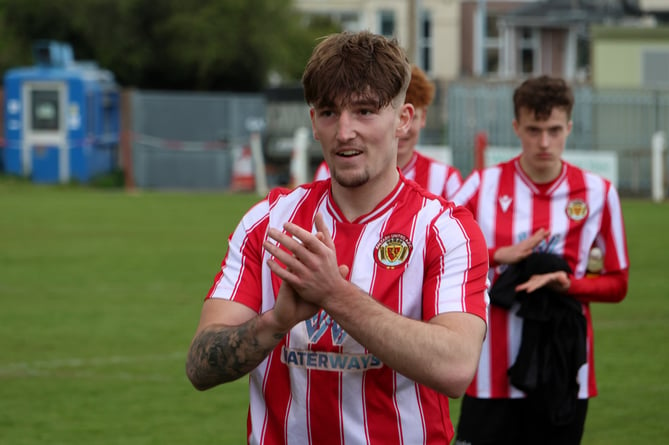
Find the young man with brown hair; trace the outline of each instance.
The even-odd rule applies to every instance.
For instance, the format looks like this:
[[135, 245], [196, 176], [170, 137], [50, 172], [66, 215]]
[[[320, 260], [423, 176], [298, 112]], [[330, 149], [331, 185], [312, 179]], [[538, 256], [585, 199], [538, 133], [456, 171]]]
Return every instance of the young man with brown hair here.
[[333, 178], [289, 189], [276, 189], [247, 212], [229, 239], [228, 251], [203, 306], [199, 323], [189, 351], [185, 370], [195, 388], [202, 390], [249, 375], [250, 401], [248, 424], [248, 443], [278, 444], [448, 443], [453, 435], [447, 396], [460, 397], [474, 374], [486, 328], [488, 256], [482, 234], [469, 212], [429, 193], [401, 176], [397, 168], [397, 142], [409, 129], [414, 107], [404, 102], [411, 69], [405, 54], [397, 42], [368, 32], [335, 34], [318, 43], [303, 74], [305, 98], [310, 107], [313, 135], [320, 143]]
[[488, 245], [491, 283], [489, 325], [477, 373], [463, 400], [456, 445], [513, 444], [571, 445], [581, 443], [589, 398], [597, 394], [594, 369], [594, 346], [590, 302], [620, 302], [627, 293], [629, 262], [620, 199], [614, 186], [606, 179], [568, 163], [562, 157], [572, 126], [573, 91], [563, 79], [545, 76], [525, 80], [515, 91], [513, 97], [515, 116], [512, 125], [521, 145], [521, 154], [508, 161], [471, 173], [453, 200], [470, 209], [483, 230]]
[[[397, 162], [402, 174], [408, 179], [413, 180], [430, 192], [450, 200], [462, 184], [462, 177], [458, 169], [429, 157], [417, 150], [421, 131], [426, 125], [428, 108], [434, 99], [435, 91], [435, 86], [428, 78], [425, 72], [413, 64], [411, 74], [411, 80], [406, 95], [405, 102], [414, 105], [414, 115], [412, 123], [407, 133], [399, 139]], [[324, 160], [318, 167], [314, 176], [314, 181], [329, 178], [329, 170], [328, 165]]]

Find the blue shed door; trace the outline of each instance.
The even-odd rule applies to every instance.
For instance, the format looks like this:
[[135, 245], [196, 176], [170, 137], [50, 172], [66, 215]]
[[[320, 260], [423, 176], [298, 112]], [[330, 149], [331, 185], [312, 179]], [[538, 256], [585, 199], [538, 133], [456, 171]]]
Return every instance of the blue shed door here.
[[34, 182], [52, 183], [69, 181], [70, 175], [70, 169], [69, 152], [66, 139], [67, 133], [66, 111], [67, 101], [67, 86], [65, 82], [51, 81], [24, 82], [22, 90], [23, 118], [22, 164], [25, 176], [31, 176]]

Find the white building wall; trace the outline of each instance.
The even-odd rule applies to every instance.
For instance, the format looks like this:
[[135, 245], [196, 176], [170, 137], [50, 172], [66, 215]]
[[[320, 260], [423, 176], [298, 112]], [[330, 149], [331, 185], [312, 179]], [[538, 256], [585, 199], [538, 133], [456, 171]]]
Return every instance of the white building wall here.
[[459, 75], [460, 71], [461, 52], [461, 28], [462, 24], [461, 17], [460, 1], [454, 0], [450, 0], [446, 1], [442, 0], [423, 0], [423, 8], [432, 10], [434, 35], [433, 50], [434, 69], [432, 75], [436, 78], [448, 81], [456, 79]]

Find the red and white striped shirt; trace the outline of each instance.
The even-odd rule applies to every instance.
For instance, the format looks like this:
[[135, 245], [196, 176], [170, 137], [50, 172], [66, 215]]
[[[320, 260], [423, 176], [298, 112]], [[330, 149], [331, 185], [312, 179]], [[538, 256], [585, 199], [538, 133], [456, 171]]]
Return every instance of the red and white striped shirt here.
[[462, 177], [458, 169], [454, 167], [438, 161], [427, 156], [417, 151], [414, 151], [412, 158], [401, 170], [405, 177], [414, 181], [432, 193], [451, 200], [462, 184]]
[[[407, 317], [426, 321], [443, 312], [468, 312], [486, 319], [488, 300], [487, 289], [487, 251], [483, 237], [470, 212], [425, 192], [414, 183], [401, 176], [398, 185], [373, 211], [352, 222], [348, 222], [330, 196], [330, 180], [303, 185], [293, 190], [275, 189], [262, 201], [249, 210], [229, 239], [229, 248], [207, 298], [223, 298], [242, 303], [260, 313], [273, 308], [280, 282], [267, 266], [268, 253], [261, 247], [270, 227], [281, 229], [287, 220], [314, 231], [315, 214], [322, 213], [336, 247], [339, 264], [349, 265], [351, 281], [388, 307]], [[406, 378], [385, 365], [345, 332], [327, 313], [321, 311], [311, 319], [296, 325], [269, 356], [250, 375], [249, 442], [267, 444], [448, 444], [453, 434], [446, 396]]]
[[[431, 158], [415, 150], [410, 161], [400, 170], [406, 178], [414, 181], [424, 188], [432, 193], [450, 200], [455, 194], [462, 184], [462, 176], [457, 168]], [[322, 180], [330, 177], [330, 172], [327, 164], [324, 160], [317, 169], [314, 176], [314, 180]]]
[[[549, 238], [541, 243], [536, 250], [562, 255], [574, 273], [574, 283], [585, 276], [590, 249], [596, 245], [604, 252], [604, 273], [627, 271], [629, 264], [623, 220], [619, 197], [615, 188], [608, 180], [563, 161], [563, 166], [560, 176], [550, 184], [539, 185], [532, 182], [522, 170], [518, 158], [472, 173], [466, 180], [454, 198], [454, 203], [464, 205], [472, 211], [482, 230], [489, 248], [491, 266], [493, 253], [496, 248], [518, 243], [542, 227], [550, 232]], [[522, 398], [525, 394], [511, 385], [506, 372], [514, 362], [519, 350], [523, 321], [516, 314], [518, 308], [517, 304], [508, 311], [494, 305], [490, 306], [488, 331], [476, 376], [467, 392], [471, 396], [481, 398]], [[589, 304], [581, 303], [587, 324], [587, 361], [578, 372], [579, 398], [593, 397], [597, 392], [595, 377], [592, 322]], [[490, 277], [492, 284], [503, 270], [504, 266], [491, 267]]]

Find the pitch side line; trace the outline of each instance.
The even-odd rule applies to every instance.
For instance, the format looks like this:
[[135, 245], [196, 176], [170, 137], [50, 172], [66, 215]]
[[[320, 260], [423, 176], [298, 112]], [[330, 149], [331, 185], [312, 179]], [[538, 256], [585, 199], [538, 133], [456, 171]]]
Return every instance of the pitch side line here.
[[73, 358], [28, 362], [20, 362], [4, 364], [0, 364], [0, 377], [4, 376], [15, 375], [16, 373], [37, 374], [46, 371], [70, 368], [72, 369], [91, 368], [111, 365], [141, 363], [161, 361], [167, 361], [181, 358], [185, 360], [186, 356], [186, 352], [175, 352], [167, 354], [132, 356], [119, 356], [84, 358]]

